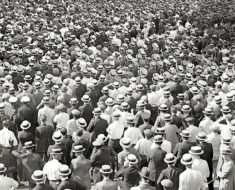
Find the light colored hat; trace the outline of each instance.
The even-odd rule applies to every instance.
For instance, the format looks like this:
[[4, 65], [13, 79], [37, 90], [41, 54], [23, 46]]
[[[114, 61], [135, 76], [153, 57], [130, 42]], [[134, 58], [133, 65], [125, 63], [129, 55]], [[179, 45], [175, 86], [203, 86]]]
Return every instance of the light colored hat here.
[[137, 164], [138, 162], [138, 161], [135, 155], [133, 154], [128, 154], [127, 158], [126, 156], [126, 162], [127, 160], [129, 164]]
[[204, 153], [204, 151], [200, 148], [202, 147], [196, 146], [192, 146], [190, 150], [189, 151], [190, 154], [193, 155], [200, 155]]
[[84, 152], [85, 150], [85, 148], [81, 145], [76, 145], [78, 146], [74, 146], [72, 151], [75, 152], [79, 153], [80, 152]]
[[7, 168], [3, 165], [5, 164], [0, 163], [0, 173], [3, 173], [7, 171]]
[[21, 99], [21, 103], [26, 103], [30, 102], [30, 98], [27, 96], [23, 96]]
[[63, 137], [60, 131], [55, 131], [52, 137], [52, 139], [56, 142], [60, 141], [64, 138]]
[[193, 160], [192, 155], [187, 153], [186, 154], [185, 153], [181, 159], [181, 163], [184, 165], [188, 165], [192, 164]]
[[100, 173], [105, 174], [109, 174], [113, 172], [111, 171], [113, 171], [109, 165], [102, 165], [101, 170], [100, 168]]
[[175, 154], [169, 153], [168, 152], [165, 156], [164, 161], [165, 162], [169, 164], [171, 163], [175, 163], [176, 159], [177, 158], [173, 155]]
[[122, 139], [121, 137], [120, 144], [121, 146], [125, 148], [127, 148], [131, 147], [132, 143], [131, 144], [131, 139], [127, 137], [123, 137]]
[[26, 120], [25, 120], [21, 123], [20, 127], [21, 129], [26, 130], [30, 128], [31, 127], [31, 123]]
[[66, 165], [62, 165], [59, 169], [60, 176], [67, 176], [71, 174], [71, 169]]
[[44, 180], [45, 177], [42, 171], [40, 170], [35, 170], [32, 175], [31, 178], [35, 181], [40, 181]]

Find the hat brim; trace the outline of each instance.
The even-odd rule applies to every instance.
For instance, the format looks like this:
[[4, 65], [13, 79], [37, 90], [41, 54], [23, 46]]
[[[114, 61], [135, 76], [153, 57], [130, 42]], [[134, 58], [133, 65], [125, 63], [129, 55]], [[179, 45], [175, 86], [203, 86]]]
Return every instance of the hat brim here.
[[181, 133], [180, 132], [180, 136], [185, 137], [189, 137], [187, 138], [191, 137], [191, 134], [187, 135], [185, 135]]
[[200, 141], [207, 141], [208, 137], [206, 135], [206, 138], [201, 138], [197, 136], [196, 135], [196, 139]]
[[100, 170], [99, 169], [100, 173], [105, 174], [109, 174], [113, 172], [113, 170], [111, 168], [110, 171], [106, 172], [101, 169]]
[[60, 139], [55, 139], [53, 136], [52, 139], [56, 142], [61, 141], [63, 139], [62, 135]]
[[169, 161], [165, 159], [167, 158], [164, 158], [164, 162], [168, 164], [173, 163], [177, 162], [176, 161], [176, 157], [174, 157], [174, 160]]
[[132, 144], [131, 143], [128, 145], [124, 145], [120, 140], [120, 145], [125, 148], [131, 147]]
[[72, 152], [79, 153], [79, 152], [83, 152], [87, 149], [83, 148], [82, 150], [72, 150]]
[[204, 153], [204, 151], [202, 149], [201, 152], [192, 152], [190, 149], [189, 152], [191, 155], [200, 155]]
[[4, 167], [4, 170], [0, 171], [0, 173], [3, 173], [7, 171], [7, 169], [8, 168]]
[[30, 122], [29, 125], [26, 127], [20, 126], [21, 129], [26, 130], [30, 128], [31, 126]]
[[189, 165], [193, 163], [192, 159], [190, 162], [186, 162], [181, 159], [182, 160], [180, 162], [184, 165]]
[[34, 181], [41, 181], [45, 179], [44, 175], [42, 178], [35, 178], [33, 174], [31, 177]]
[[59, 175], [62, 176], [67, 176], [71, 174], [71, 169], [69, 169], [68, 173], [63, 173], [59, 172]]

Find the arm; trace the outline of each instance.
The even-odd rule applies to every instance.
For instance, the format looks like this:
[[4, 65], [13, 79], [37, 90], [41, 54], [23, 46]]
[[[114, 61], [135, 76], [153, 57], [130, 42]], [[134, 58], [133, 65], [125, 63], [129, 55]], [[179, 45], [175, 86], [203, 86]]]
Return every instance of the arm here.
[[232, 165], [232, 163], [228, 163], [230, 164], [223, 168], [225, 169], [223, 171], [219, 171], [217, 174], [221, 179], [222, 177], [222, 179], [227, 177], [229, 175], [233, 168]]
[[94, 128], [94, 119], [92, 119], [89, 124], [87, 128], [88, 133], [89, 132], [92, 132]]

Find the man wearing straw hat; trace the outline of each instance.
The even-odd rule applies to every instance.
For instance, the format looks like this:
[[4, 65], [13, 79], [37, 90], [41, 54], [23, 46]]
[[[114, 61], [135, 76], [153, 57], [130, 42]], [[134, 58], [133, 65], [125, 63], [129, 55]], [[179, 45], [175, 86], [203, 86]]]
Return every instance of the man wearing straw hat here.
[[186, 153], [181, 159], [181, 163], [186, 166], [186, 170], [180, 174], [179, 181], [179, 189], [182, 190], [205, 190], [206, 188], [205, 184], [205, 180], [203, 176], [200, 172], [193, 169], [192, 168], [193, 159], [191, 155]]
[[22, 164], [22, 168], [20, 167], [21, 165], [18, 165], [18, 171], [20, 172], [22, 181], [29, 181], [29, 185], [32, 189], [35, 185], [34, 181], [32, 181], [31, 176], [32, 175], [34, 170], [38, 170], [42, 169], [43, 164], [41, 158], [39, 154], [33, 152], [35, 145], [32, 141], [28, 141], [24, 143], [24, 147], [25, 153], [23, 153], [16, 151], [12, 151], [12, 154], [18, 158], [21, 162]]
[[155, 186], [158, 178], [162, 170], [166, 168], [167, 166], [164, 160], [166, 153], [161, 147], [163, 141], [163, 137], [161, 135], [158, 135], [154, 136], [154, 141], [155, 145], [153, 149], [151, 149], [150, 155], [150, 159], [148, 167], [150, 171], [150, 185]]
[[89, 171], [91, 167], [91, 162], [90, 160], [85, 158], [83, 154], [85, 150], [85, 148], [81, 145], [78, 145], [74, 146], [72, 151], [73, 151], [76, 157], [76, 158], [71, 161], [72, 177], [76, 179], [79, 183], [85, 186], [87, 190], [89, 190], [91, 187], [91, 181]]
[[[209, 169], [209, 178], [208, 176], [207, 181], [211, 181], [212, 180], [213, 168], [213, 163], [212, 161], [214, 152], [213, 154], [213, 147], [211, 143], [207, 142], [207, 137], [205, 132], [199, 132], [196, 137], [199, 143], [198, 146], [202, 148], [201, 149], [203, 152], [202, 156], [201, 154], [201, 159], [205, 160], [207, 162]], [[209, 185], [209, 190], [213, 190], [214, 188], [213, 189], [213, 184], [212, 181]]]
[[197, 146], [193, 146], [189, 151], [189, 152], [192, 156], [193, 158], [192, 169], [196, 170], [201, 172], [204, 177], [204, 180], [209, 177], [210, 173], [209, 171], [209, 167], [206, 161], [200, 158], [200, 156], [205, 152], [200, 148], [202, 147]]
[[177, 143], [173, 152], [173, 153], [176, 157], [176, 162], [175, 166], [182, 169], [186, 169], [185, 168], [181, 163], [180, 161], [184, 154], [185, 154], [186, 152], [187, 154], [190, 149], [192, 145], [189, 141], [189, 139], [191, 135], [189, 131], [185, 130], [184, 130], [180, 133], [182, 140], [182, 142]]
[[32, 175], [31, 177], [32, 179], [36, 184], [36, 186], [31, 190], [53, 190], [53, 188], [49, 185], [45, 183], [45, 179], [46, 180], [44, 175], [42, 171], [40, 170], [35, 170]]
[[219, 189], [223, 190], [227, 190], [234, 189], [235, 187], [235, 168], [234, 163], [231, 159], [230, 156], [232, 153], [230, 148], [228, 147], [223, 147], [221, 151], [223, 162], [223, 164], [221, 168], [217, 173], [217, 175], [220, 179]]
[[125, 163], [123, 167], [119, 169], [116, 174], [116, 177], [122, 177], [122, 189], [124, 190], [128, 190], [132, 187], [137, 185], [140, 179], [140, 176], [138, 172], [138, 161], [137, 157], [133, 154], [129, 154], [125, 159]]
[[57, 148], [58, 149], [52, 149], [51, 153], [50, 154], [52, 158], [53, 159], [49, 161], [44, 165], [43, 170], [44, 175], [46, 175], [48, 180], [49, 180], [49, 184], [54, 188], [52, 189], [57, 189], [58, 186], [60, 182], [60, 179], [59, 170], [62, 166], [62, 164], [58, 161], [62, 158], [61, 157], [63, 154], [61, 149]]
[[9, 190], [16, 189], [18, 186], [19, 185], [18, 182], [13, 179], [8, 177], [4, 175], [7, 170], [7, 168], [3, 165], [5, 164], [0, 163], [0, 189], [5, 190]]
[[162, 170], [162, 171], [157, 181], [157, 187], [161, 188], [160, 187], [161, 182], [165, 179], [168, 179], [172, 181], [173, 183], [172, 190], [178, 190], [179, 184], [179, 176], [183, 171], [183, 170], [174, 166], [174, 165], [176, 161], [176, 157], [171, 153], [167, 153], [165, 156], [164, 161], [168, 165], [166, 169]]
[[61, 178], [61, 181], [57, 188], [57, 190], [71, 189], [72, 190], [86, 190], [86, 187], [82, 185], [76, 180], [70, 177], [71, 171], [71, 169], [66, 165], [62, 165], [59, 169], [59, 174]]
[[96, 190], [103, 190], [105, 189], [110, 190], [108, 189], [113, 190], [118, 190], [118, 186], [117, 182], [112, 181], [110, 178], [110, 174], [113, 172], [110, 166], [108, 165], [102, 165], [101, 169], [100, 170], [101, 175], [102, 173], [103, 179], [103, 180], [97, 183], [94, 188]]
[[141, 179], [138, 186], [134, 187], [131, 188], [131, 190], [155, 190], [155, 188], [149, 185], [149, 180], [150, 172], [148, 168], [147, 167], [143, 167], [140, 173]]

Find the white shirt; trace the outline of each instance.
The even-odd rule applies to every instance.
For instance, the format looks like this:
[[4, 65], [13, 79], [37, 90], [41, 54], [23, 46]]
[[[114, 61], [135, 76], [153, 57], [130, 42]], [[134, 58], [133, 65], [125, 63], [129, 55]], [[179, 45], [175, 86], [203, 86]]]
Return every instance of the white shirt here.
[[139, 139], [136, 144], [134, 148], [137, 150], [140, 155], [147, 155], [145, 156], [149, 157], [152, 144], [153, 144], [152, 141], [144, 138], [140, 139]]
[[61, 112], [55, 116], [53, 120], [57, 125], [56, 126], [57, 129], [63, 128], [63, 127], [67, 126], [67, 124], [70, 118], [69, 119], [69, 114], [64, 112]]
[[[167, 153], [171, 153], [171, 146], [172, 148], [171, 142], [168, 141], [164, 139], [161, 145], [162, 150], [166, 151]], [[157, 145], [153, 142], [151, 146], [151, 149], [154, 149], [156, 146]]]
[[207, 142], [212, 144], [213, 150], [213, 160], [218, 160], [220, 153], [221, 137], [219, 134], [213, 132], [208, 135], [206, 136], [208, 137]]
[[13, 132], [8, 129], [4, 127], [1, 131], [0, 129], [0, 145], [2, 145], [4, 147], [10, 147], [12, 146], [9, 142], [11, 139], [13, 142], [13, 146], [18, 146], [17, 145], [18, 143], [16, 138]]
[[54, 159], [50, 161], [49, 161], [44, 165], [43, 170], [44, 175], [47, 175], [48, 180], [58, 180], [60, 179], [60, 175], [59, 170], [62, 166], [62, 165], [58, 160]]
[[182, 173], [180, 174], [179, 181], [179, 190], [205, 190], [206, 188], [204, 178], [201, 172], [191, 169], [187, 169]]
[[3, 190], [12, 190], [17, 188], [19, 184], [18, 183], [18, 182], [13, 179], [6, 176], [1, 175], [0, 178], [0, 189]]
[[200, 122], [199, 127], [201, 130], [207, 134], [210, 134], [211, 132], [210, 126], [214, 123], [211, 119], [206, 117], [205, 119]]
[[106, 130], [108, 134], [108, 137], [111, 139], [115, 139], [113, 140], [120, 139], [121, 139], [122, 136], [124, 131], [124, 126], [120, 120], [116, 121], [114, 121], [110, 124]]
[[67, 130], [67, 134], [71, 136], [72, 136], [74, 132], [78, 131], [80, 128], [78, 125], [77, 120], [73, 119], [69, 120], [67, 123], [67, 128], [66, 126]]
[[51, 108], [47, 106], [42, 107], [44, 108], [39, 109], [38, 114], [38, 121], [40, 124], [40, 119], [41, 115], [45, 115], [46, 117], [46, 124], [52, 126], [54, 126], [53, 119], [55, 117], [55, 113], [54, 109]]
[[209, 167], [206, 161], [202, 159], [200, 159], [194, 158], [192, 165], [192, 169], [194, 169], [201, 172], [205, 179], [205, 181], [207, 177], [208, 178], [210, 173], [209, 171]]
[[136, 144], [139, 139], [143, 138], [143, 136], [140, 130], [141, 129], [139, 129], [135, 127], [129, 127], [124, 133], [124, 137], [127, 137], [131, 139], [131, 143], [134, 144]]
[[152, 107], [155, 107], [159, 105], [157, 104], [160, 98], [162, 97], [160, 93], [152, 92], [148, 93], [147, 92], [148, 102]]

